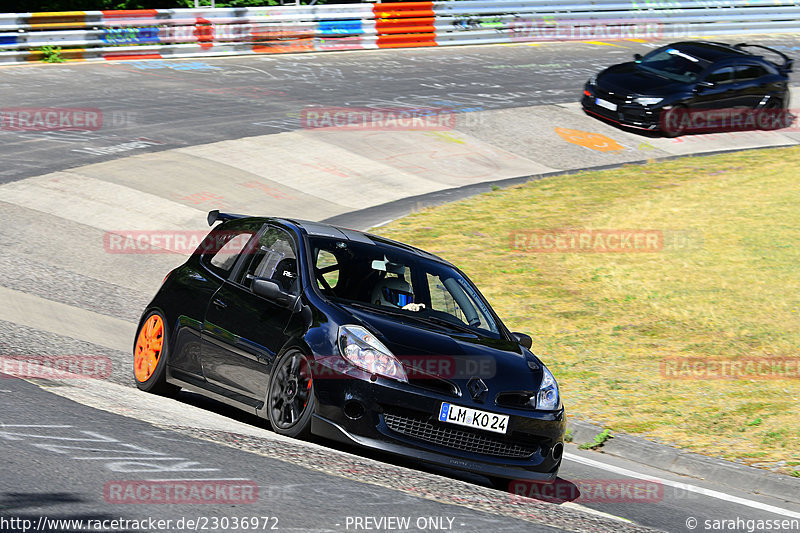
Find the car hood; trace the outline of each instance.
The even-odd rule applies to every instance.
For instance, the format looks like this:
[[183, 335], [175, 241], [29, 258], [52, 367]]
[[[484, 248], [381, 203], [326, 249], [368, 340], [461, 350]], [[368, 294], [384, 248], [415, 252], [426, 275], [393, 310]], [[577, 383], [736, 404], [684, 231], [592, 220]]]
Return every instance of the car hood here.
[[597, 86], [605, 90], [626, 95], [641, 95], [661, 97], [667, 97], [687, 90], [687, 83], [676, 82], [649, 72], [637, 66], [636, 62], [629, 62], [610, 67], [598, 74], [597, 79]]
[[411, 317], [392, 316], [343, 305], [345, 309], [363, 325], [375, 333], [381, 341], [408, 368], [412, 364], [415, 371], [419, 370], [456, 383], [464, 384], [473, 378], [481, 378], [494, 390], [536, 390], [541, 380], [543, 364], [534, 355], [514, 341], [485, 337], [464, 332], [455, 332], [421, 323]]

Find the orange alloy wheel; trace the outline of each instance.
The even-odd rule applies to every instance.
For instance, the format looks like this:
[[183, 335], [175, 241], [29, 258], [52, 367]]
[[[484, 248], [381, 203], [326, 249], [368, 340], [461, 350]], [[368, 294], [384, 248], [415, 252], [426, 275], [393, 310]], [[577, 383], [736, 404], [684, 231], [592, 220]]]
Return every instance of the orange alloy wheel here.
[[141, 329], [135, 346], [134, 363], [134, 371], [136, 379], [142, 384], [149, 379], [155, 370], [162, 352], [164, 337], [164, 326], [162, 318], [158, 315], [154, 314], [146, 320]]

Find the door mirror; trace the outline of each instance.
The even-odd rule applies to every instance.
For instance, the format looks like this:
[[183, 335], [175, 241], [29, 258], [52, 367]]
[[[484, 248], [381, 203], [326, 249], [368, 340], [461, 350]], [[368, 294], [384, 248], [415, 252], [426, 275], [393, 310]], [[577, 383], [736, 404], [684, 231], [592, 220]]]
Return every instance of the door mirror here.
[[255, 294], [276, 301], [282, 292], [278, 284], [270, 280], [257, 278], [252, 281], [252, 289]]
[[532, 338], [528, 335], [524, 333], [516, 332], [512, 332], [512, 336], [516, 339], [519, 344], [528, 349], [532, 348]]
[[634, 61], [637, 63], [639, 63], [642, 61], [643, 57], [641, 54], [637, 53], [632, 57], [634, 57]]
[[255, 278], [252, 283], [252, 289], [254, 293], [275, 302], [284, 307], [294, 310], [298, 307], [299, 301], [299, 296], [295, 296], [289, 293], [283, 292], [278, 284], [272, 280], [261, 278]]
[[699, 81], [696, 85], [694, 89], [694, 92], [699, 93], [711, 88], [716, 87], [717, 84], [713, 82], [703, 80], [705, 81]]

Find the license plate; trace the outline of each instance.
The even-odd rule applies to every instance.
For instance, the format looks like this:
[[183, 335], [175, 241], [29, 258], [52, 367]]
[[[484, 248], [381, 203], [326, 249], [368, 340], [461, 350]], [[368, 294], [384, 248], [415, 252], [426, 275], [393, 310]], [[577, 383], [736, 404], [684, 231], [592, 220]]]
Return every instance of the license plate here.
[[484, 430], [498, 433], [505, 434], [507, 429], [509, 417], [506, 415], [502, 415], [447, 403], [442, 403], [438, 419], [440, 421]]
[[615, 111], [617, 110], [617, 105], [613, 103], [600, 98], [596, 98], [596, 105], [603, 107], [610, 110]]

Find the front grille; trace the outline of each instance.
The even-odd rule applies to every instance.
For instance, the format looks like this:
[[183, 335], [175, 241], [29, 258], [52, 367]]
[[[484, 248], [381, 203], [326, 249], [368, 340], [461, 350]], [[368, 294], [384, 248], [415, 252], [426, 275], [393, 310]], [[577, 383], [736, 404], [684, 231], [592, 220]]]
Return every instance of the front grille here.
[[618, 93], [612, 93], [608, 91], [602, 89], [598, 87], [593, 88], [595, 96], [603, 99], [620, 105], [626, 103], [626, 95]]
[[622, 112], [627, 120], [634, 121], [644, 121], [648, 119], [652, 121], [653, 117], [652, 113], [649, 116], [644, 107], [638, 106], [628, 106], [621, 109]]
[[534, 406], [530, 403], [532, 398], [535, 398], [537, 393], [534, 391], [517, 391], [515, 392], [505, 392], [497, 395], [496, 400], [497, 405], [506, 407], [517, 408], [527, 408], [532, 409]]
[[452, 449], [498, 457], [523, 458], [528, 458], [536, 452], [537, 448], [506, 441], [475, 433], [441, 425], [436, 425], [421, 417], [409, 417], [386, 413], [384, 417], [387, 427], [393, 431], [416, 439]]
[[457, 397], [459, 391], [456, 385], [446, 380], [426, 375], [423, 377], [417, 377], [413, 374], [407, 376], [409, 384], [422, 388], [450, 396]]

